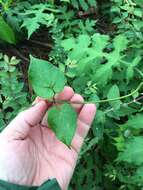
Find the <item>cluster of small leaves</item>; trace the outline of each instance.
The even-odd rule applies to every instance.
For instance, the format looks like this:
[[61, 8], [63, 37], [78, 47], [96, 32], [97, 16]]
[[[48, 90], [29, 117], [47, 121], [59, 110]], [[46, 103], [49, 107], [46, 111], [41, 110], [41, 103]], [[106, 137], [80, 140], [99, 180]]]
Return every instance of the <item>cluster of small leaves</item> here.
[[7, 10], [13, 1], [14, 0], [0, 0], [0, 5], [1, 9], [6, 10]]
[[142, 12], [143, 6], [143, 1], [141, 0], [125, 0], [127, 1], [118, 0], [120, 1], [112, 0], [112, 4], [111, 11], [113, 19], [113, 21], [112, 22], [118, 26], [119, 30], [119, 32], [124, 32], [128, 37], [134, 39], [132, 40], [139, 39], [141, 40], [143, 37], [142, 33], [143, 31], [143, 10]]
[[6, 55], [3, 55], [1, 52], [0, 55], [0, 130], [5, 127], [10, 120], [16, 116], [16, 115], [20, 110], [28, 105], [28, 95], [26, 91], [24, 91], [24, 84], [25, 83], [21, 82], [22, 76], [20, 72], [18, 70], [17, 65], [18, 65], [20, 61], [14, 57], [10, 58]]

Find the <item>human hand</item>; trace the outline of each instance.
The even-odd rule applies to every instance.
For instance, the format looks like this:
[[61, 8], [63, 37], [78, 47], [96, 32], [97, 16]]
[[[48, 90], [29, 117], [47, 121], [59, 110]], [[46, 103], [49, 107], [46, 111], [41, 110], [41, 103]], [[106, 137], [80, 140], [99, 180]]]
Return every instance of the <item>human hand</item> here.
[[82, 145], [84, 139], [87, 134], [95, 115], [95, 105], [91, 104], [85, 104], [87, 105], [80, 104], [76, 105], [71, 102], [77, 101], [83, 103], [83, 98], [79, 94], [75, 94], [71, 87], [65, 87], [62, 93], [56, 96], [56, 100], [65, 100], [70, 101], [73, 106], [78, 113], [78, 125], [77, 130], [70, 149], [64, 144], [58, 140], [53, 132], [48, 128], [47, 123], [47, 118], [46, 113], [48, 109], [52, 106], [46, 101], [38, 97], [35, 102], [36, 104], [27, 110], [20, 113], [3, 131], [0, 135], [0, 179], [13, 183], [23, 185], [34, 185], [38, 186], [42, 184], [45, 180], [56, 178], [62, 189], [62, 190], [66, 190], [71, 179], [76, 163], [80, 149]]

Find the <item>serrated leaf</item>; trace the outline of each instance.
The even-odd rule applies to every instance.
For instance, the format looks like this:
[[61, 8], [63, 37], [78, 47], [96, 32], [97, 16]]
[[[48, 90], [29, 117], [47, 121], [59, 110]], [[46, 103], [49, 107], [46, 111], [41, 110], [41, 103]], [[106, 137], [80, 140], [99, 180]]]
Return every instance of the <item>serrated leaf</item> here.
[[97, 5], [96, 0], [88, 0], [88, 2], [90, 5], [91, 6], [96, 7], [96, 3]]
[[126, 142], [124, 151], [119, 153], [117, 160], [117, 161], [121, 162], [121, 161], [123, 162], [132, 163], [136, 165], [140, 165], [143, 164], [143, 137], [141, 136], [137, 136], [139, 137], [134, 137], [130, 139]]
[[[120, 97], [120, 93], [119, 89], [117, 85], [113, 85], [109, 90], [108, 95], [107, 93], [107, 98], [110, 99], [119, 98]], [[109, 104], [114, 108], [119, 108], [121, 103], [121, 101], [119, 100], [115, 100], [117, 101], [110, 101]]]
[[66, 103], [58, 107], [52, 107], [48, 112], [48, 122], [49, 126], [54, 132], [57, 138], [61, 141], [68, 146], [70, 146], [75, 133], [75, 132], [77, 125], [77, 115], [73, 107], [70, 105]]
[[104, 64], [106, 65], [101, 65], [99, 69], [97, 69], [95, 76], [94, 76], [97, 83], [97, 84], [102, 86], [102, 87], [107, 84], [107, 81], [112, 78], [112, 67], [108, 64]]
[[10, 26], [5, 22], [2, 16], [0, 16], [0, 39], [7, 42], [11, 44], [16, 44], [16, 41], [14, 32]]
[[139, 64], [142, 58], [139, 54], [138, 57], [137, 55], [131, 63], [129, 63], [128, 69], [127, 67], [126, 75], [127, 81], [131, 80], [132, 79], [134, 74], [134, 70], [135, 66]]
[[31, 56], [30, 57], [30, 64], [28, 74], [29, 81], [33, 89], [36, 94], [37, 95], [44, 98], [52, 98], [55, 94], [63, 90], [64, 87], [66, 82], [66, 79], [63, 73], [56, 67], [51, 64], [47, 61], [35, 58]]
[[130, 118], [129, 119], [124, 125], [121, 126], [123, 127], [135, 129], [143, 129], [143, 114], [137, 114], [135, 115], [134, 115]]
[[78, 0], [71, 0], [72, 5], [76, 8], [79, 9], [79, 7]]
[[126, 37], [126, 35], [125, 37], [122, 33], [121, 35], [116, 36], [113, 41], [113, 43], [114, 47], [117, 52], [120, 52], [126, 49], [129, 41], [128, 40]]
[[[76, 38], [70, 38], [62, 41], [62, 47], [64, 47], [65, 51], [68, 51], [68, 55], [71, 61], [72, 60], [76, 60], [78, 65], [77, 69], [79, 73], [83, 73], [86, 69], [86, 68], [91, 66], [91, 63], [96, 63], [95, 60], [103, 57], [103, 50], [108, 43], [109, 37], [105, 35], [98, 34], [94, 34], [94, 35], [90, 37], [90, 36], [86, 34], [81, 34], [83, 35], [80, 35]], [[100, 71], [99, 72], [97, 71], [99, 74], [97, 74], [97, 77], [98, 78], [100, 78], [100, 80], [97, 79], [100, 82], [101, 79]], [[106, 70], [106, 69], [108, 66], [102, 71], [108, 73]], [[110, 68], [108, 69], [110, 70], [112, 69]], [[96, 75], [95, 73], [95, 79], [96, 77]], [[111, 73], [113, 71], [109, 72]], [[99, 75], [99, 77], [98, 76]]]
[[86, 0], [88, 1], [84, 0], [71, 0], [72, 5], [77, 9], [81, 8], [80, 7], [85, 11], [87, 11], [90, 7], [91, 6], [96, 7], [96, 1], [94, 0]]
[[65, 51], [68, 51], [72, 49], [73, 47], [74, 49], [75, 43], [75, 39], [73, 38], [69, 38], [65, 40], [63, 40], [61, 45], [62, 45], [63, 48], [64, 46]]
[[86, 0], [79, 0], [80, 5], [84, 11], [87, 11], [88, 7], [88, 4], [84, 1]]
[[26, 16], [21, 27], [25, 27], [27, 29], [28, 33], [28, 40], [34, 32], [38, 29], [39, 29], [41, 25], [44, 25], [48, 27], [52, 25], [54, 20], [54, 16], [51, 12], [50, 14], [44, 12], [45, 10], [49, 10], [50, 9], [49, 5], [45, 4], [39, 4], [31, 6], [31, 9], [27, 10], [24, 14]]

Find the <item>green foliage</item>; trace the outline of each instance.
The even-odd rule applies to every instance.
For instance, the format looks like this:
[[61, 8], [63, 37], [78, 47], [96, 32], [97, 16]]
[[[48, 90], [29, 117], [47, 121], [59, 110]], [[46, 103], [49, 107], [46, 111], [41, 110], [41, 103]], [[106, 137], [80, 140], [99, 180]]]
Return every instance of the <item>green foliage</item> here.
[[[91, 7], [96, 7], [96, 0], [86, 0], [88, 1], [82, 0], [71, 0], [71, 4], [72, 4], [74, 8], [79, 9], [80, 9], [80, 7], [85, 11], [86, 11]], [[70, 3], [70, 0], [69, 1]]]
[[[74, 88], [74, 91], [81, 94], [87, 102], [92, 102], [124, 96], [134, 91], [143, 80], [143, 67], [142, 63], [143, 55], [142, 51], [143, 45], [143, 0], [113, 0], [109, 1], [105, 0], [101, 1], [77, 0], [71, 1], [67, 0], [59, 1], [54, 0], [44, 1], [40, 0], [18, 1], [12, 3], [8, 9], [4, 11], [4, 17], [8, 24], [14, 28], [18, 33], [18, 38], [24, 39], [28, 30], [29, 38], [34, 32], [38, 33], [39, 28], [44, 30], [44, 27], [48, 27], [49, 33], [44, 34], [52, 37], [52, 48], [51, 52], [47, 52], [48, 57], [47, 61], [31, 58], [37, 68], [32, 74], [34, 85], [34, 89], [37, 94], [43, 96], [43, 91], [39, 94], [39, 90], [44, 87], [42, 82], [47, 82], [56, 80], [62, 86], [57, 91], [61, 91], [65, 83], [63, 79], [63, 72], [67, 79], [67, 83]], [[130, 96], [125, 99], [102, 103], [97, 103], [97, 114], [88, 136], [83, 147], [74, 176], [69, 189], [88, 190], [141, 190], [143, 187], [143, 164], [142, 147], [143, 142], [142, 137], [143, 119], [142, 96], [142, 90], [140, 89]], [[2, 96], [0, 99], [1, 105], [11, 97], [12, 103], [7, 102], [8, 109], [0, 108], [0, 123], [3, 125], [11, 119], [17, 112], [22, 105], [27, 101], [23, 98], [19, 106], [13, 100], [19, 93], [23, 93], [23, 82], [20, 89], [20, 91], [12, 96], [8, 90], [3, 87], [1, 91]], [[58, 125], [63, 109], [59, 109], [53, 108], [51, 118], [49, 122], [54, 123], [53, 130], [59, 129]], [[74, 129], [69, 135], [69, 139], [63, 135], [64, 125], [62, 127], [60, 139], [69, 145], [71, 141]], [[52, 97], [54, 92], [48, 94], [51, 88], [45, 88], [44, 93], [44, 97]], [[22, 84], [19, 81], [18, 67], [15, 66], [17, 72], [16, 77], [18, 84]], [[39, 76], [38, 72], [40, 68], [43, 73], [48, 72], [49, 78], [46, 73]], [[55, 114], [58, 116], [56, 122], [53, 118]], [[45, 67], [39, 67], [44, 61]], [[62, 71], [62, 76], [59, 77], [59, 70]], [[49, 63], [52, 70], [53, 71], [49, 72]], [[47, 71], [41, 69], [48, 67]], [[6, 81], [1, 84], [6, 86]], [[0, 72], [5, 71], [4, 67]], [[38, 75], [39, 80], [35, 80]], [[55, 66], [59, 68], [58, 72]], [[2, 63], [4, 58], [1, 58]]]
[[[68, 51], [68, 58], [73, 61], [76, 61], [78, 66], [77, 67], [77, 75], [88, 72], [90, 71], [88, 70], [92, 70], [94, 76], [93, 76], [92, 80], [94, 80], [98, 85], [102, 86], [106, 85], [108, 81], [112, 78], [113, 69], [116, 68], [120, 68], [121, 64], [123, 60], [122, 52], [127, 48], [128, 42], [127, 38], [123, 35], [117, 35], [113, 41], [113, 45], [111, 53], [104, 52], [104, 50], [107, 46], [109, 44], [110, 46], [109, 37], [105, 35], [101, 35], [97, 33], [90, 37], [89, 35], [79, 35], [77, 39], [75, 38], [71, 38], [64, 40], [63, 39], [62, 46], [63, 46], [65, 51]], [[103, 61], [106, 61], [106, 64], [102, 64]]]
[[143, 137], [139, 136], [140, 137], [134, 137], [128, 140], [126, 144], [123, 152], [119, 153], [117, 161], [131, 163], [136, 165], [140, 165], [143, 164], [143, 147], [142, 149], [143, 145]]
[[133, 40], [138, 39], [142, 39], [143, 26], [143, 22], [142, 17], [143, 17], [142, 6], [142, 1], [135, 0], [133, 1], [128, 0], [126, 1], [118, 0], [120, 1], [112, 0], [112, 6], [111, 10], [113, 19], [113, 23], [117, 24], [118, 28], [119, 28], [119, 32], [124, 32], [127, 36]]
[[[51, 58], [54, 64], [58, 65], [61, 70], [65, 72], [69, 84], [74, 87], [75, 91], [81, 94], [89, 101], [95, 101], [105, 99], [110, 99], [128, 94], [134, 90], [142, 80], [142, 67], [141, 63], [142, 57], [142, 52], [140, 51], [141, 41], [138, 41], [138, 45], [134, 46], [134, 38], [127, 34], [132, 32], [132, 27], [124, 32], [122, 32], [120, 28], [110, 36], [106, 34], [100, 34], [96, 31], [92, 33], [86, 31], [74, 32], [74, 25], [70, 31], [74, 35], [68, 34], [66, 30], [62, 36], [55, 36], [56, 47], [60, 48], [61, 53], [57, 56], [57, 49], [52, 51]], [[72, 182], [72, 188], [80, 189], [84, 190], [89, 189], [125, 189], [133, 190], [138, 189], [141, 183], [142, 175], [142, 164], [139, 166], [135, 164], [137, 161], [136, 157], [137, 153], [130, 148], [130, 156], [134, 157], [136, 161], [128, 163], [127, 160], [129, 151], [126, 151], [128, 147], [132, 146], [131, 142], [135, 142], [134, 147], [138, 146], [141, 154], [141, 147], [138, 140], [134, 140], [142, 137], [141, 136], [142, 128], [138, 129], [142, 123], [141, 110], [142, 104], [138, 101], [134, 100], [142, 95], [138, 92], [125, 100], [119, 100], [102, 104], [97, 104], [97, 112], [96, 116], [89, 139], [85, 142], [79, 164]], [[122, 26], [124, 31], [126, 26], [121, 23], [120, 26], [117, 22], [117, 27]], [[119, 155], [122, 155], [122, 160], [118, 160]], [[114, 12], [114, 20], [116, 17], [117, 12]], [[112, 15], [112, 5], [110, 14]], [[141, 163], [143, 159], [140, 156]], [[130, 180], [132, 178], [132, 186]], [[136, 129], [132, 128], [134, 125]], [[87, 148], [89, 143], [89, 149]], [[91, 176], [87, 178], [86, 176]]]
[[[63, 73], [54, 66], [48, 62], [43, 60], [37, 59], [31, 56], [31, 63], [29, 67], [29, 71], [28, 73], [29, 77], [29, 81], [31, 84], [36, 94], [41, 97], [46, 98], [54, 98], [55, 94], [63, 90], [66, 81]], [[48, 122], [49, 126], [55, 133], [58, 139], [60, 140], [67, 145], [70, 146], [75, 133], [76, 128], [77, 124], [77, 116], [75, 110], [68, 104], [64, 104], [59, 107], [55, 106], [48, 111]]]
[[11, 59], [6, 55], [0, 54], [0, 130], [14, 117], [15, 117], [18, 112], [23, 108], [28, 105], [28, 98], [27, 100], [28, 95], [26, 91], [24, 91], [24, 83], [20, 81], [21, 79], [21, 74], [16, 67], [19, 63], [19, 59], [18, 61], [15, 57], [12, 57]]
[[16, 42], [15, 35], [12, 29], [4, 20], [2, 16], [0, 16], [0, 40], [13, 44], [17, 43]]
[[64, 86], [65, 86], [66, 80], [63, 73], [60, 71], [54, 66], [48, 62], [43, 60], [37, 59], [31, 56], [31, 62], [29, 68], [28, 77], [29, 75], [29, 81], [31, 84], [33, 88], [33, 89], [37, 95], [38, 96], [40, 96], [44, 98], [53, 98], [54, 95], [59, 92], [63, 90]]
[[75, 111], [72, 107], [71, 105], [65, 103], [59, 107], [55, 107], [51, 108], [48, 112], [48, 122], [49, 126], [55, 133], [58, 139], [60, 140], [67, 145], [70, 146], [75, 133], [75, 132], [77, 125], [76, 126], [77, 120], [77, 115]]
[[[52, 23], [55, 21], [53, 12], [58, 12], [58, 10], [56, 10], [48, 3], [39, 3], [37, 2], [33, 3], [33, 1], [21, 1], [16, 3], [18, 4], [15, 7], [13, 3], [13, 5], [4, 11], [4, 13], [6, 17], [7, 22], [11, 25], [12, 25], [15, 30], [16, 31], [20, 34], [21, 32], [22, 36], [25, 32], [25, 29], [28, 33], [28, 39], [30, 38], [33, 33], [37, 31], [40, 27], [45, 26], [45, 27], [49, 27], [54, 24]], [[22, 37], [23, 36], [19, 37], [17, 33], [17, 36], [20, 40]]]
[[2, 7], [5, 12], [8, 8], [9, 8], [13, 1], [14, 0], [0, 0], [0, 4]]
[[[117, 85], [113, 85], [109, 90], [109, 91], [107, 95], [108, 99], [110, 99], [120, 97], [120, 93], [119, 89]], [[117, 109], [115, 108], [120, 108], [121, 101], [119, 100], [111, 102], [110, 101], [110, 105], [114, 108]]]
[[51, 26], [53, 24], [54, 18], [54, 16], [51, 12], [50, 14], [43, 12], [49, 10], [51, 11], [50, 6], [47, 4], [38, 4], [31, 6], [30, 9], [29, 9], [22, 14], [26, 16], [25, 17], [23, 21], [23, 25], [22, 23], [21, 27], [25, 27], [27, 29], [28, 33], [28, 39], [30, 38], [34, 31], [35, 32], [41, 25], [45, 25], [47, 27]]

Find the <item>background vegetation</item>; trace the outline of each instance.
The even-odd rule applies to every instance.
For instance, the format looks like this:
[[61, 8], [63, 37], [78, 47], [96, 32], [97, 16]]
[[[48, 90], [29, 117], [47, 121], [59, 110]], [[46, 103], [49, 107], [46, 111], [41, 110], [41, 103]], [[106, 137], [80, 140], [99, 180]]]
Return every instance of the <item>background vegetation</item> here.
[[[33, 100], [34, 95], [28, 83], [27, 76], [27, 68], [29, 64], [29, 53], [39, 58], [48, 60], [65, 73], [69, 85], [73, 87], [76, 92], [82, 94], [86, 101], [95, 101], [110, 98], [119, 97], [133, 92], [142, 81], [143, 75], [143, 67], [142, 63], [143, 53], [143, 0], [56, 0], [0, 0], [0, 61], [0, 127], [1, 131], [13, 117]], [[90, 133], [84, 144], [72, 182], [69, 189], [86, 190], [141, 190], [143, 187], [143, 113], [142, 103], [143, 95], [141, 89], [132, 96], [112, 102], [97, 104], [98, 111]]]

